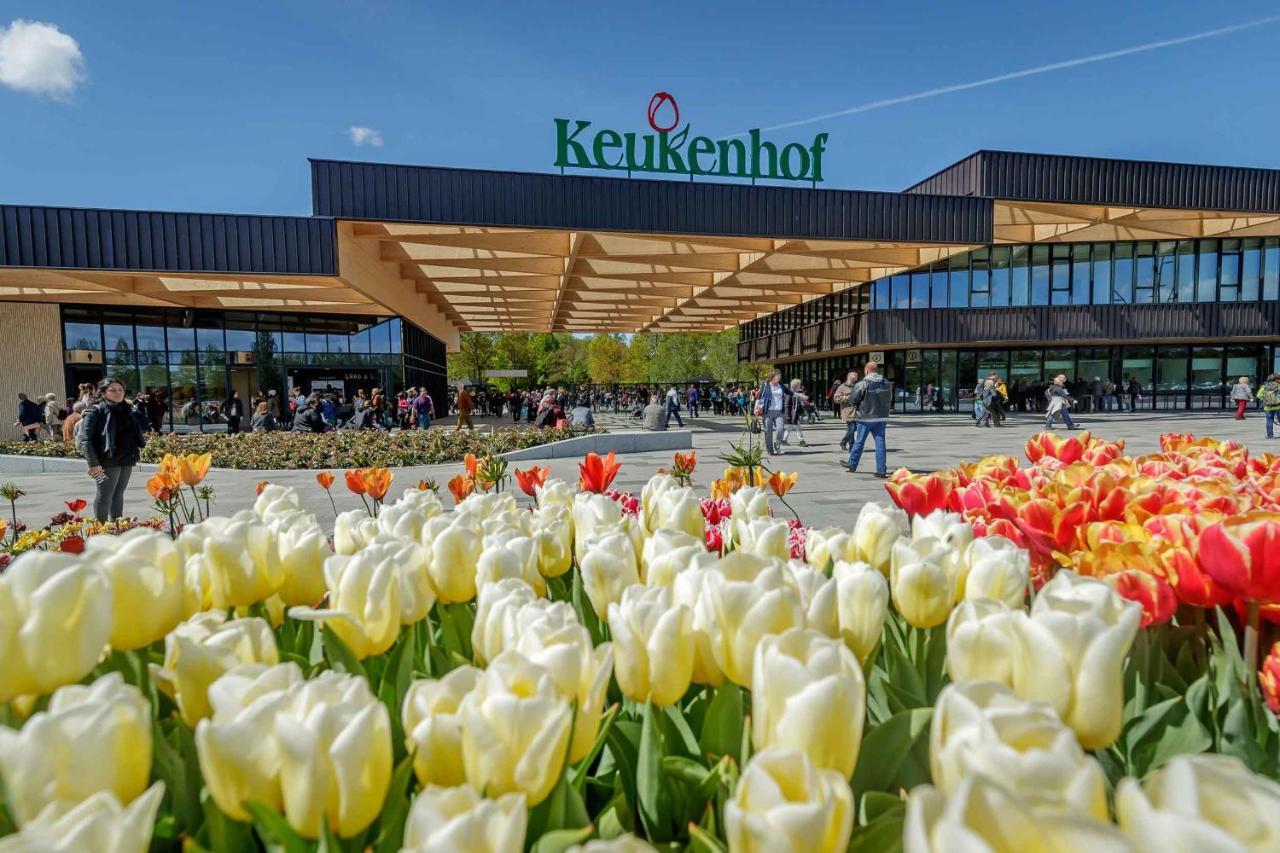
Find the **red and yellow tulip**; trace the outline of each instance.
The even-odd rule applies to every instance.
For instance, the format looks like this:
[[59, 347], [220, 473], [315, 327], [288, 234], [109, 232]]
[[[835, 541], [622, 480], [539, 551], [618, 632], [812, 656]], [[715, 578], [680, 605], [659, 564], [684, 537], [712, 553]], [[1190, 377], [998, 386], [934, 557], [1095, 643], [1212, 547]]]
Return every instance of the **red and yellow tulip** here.
[[602, 457], [593, 452], [588, 453], [585, 459], [580, 465], [580, 473], [579, 486], [584, 491], [594, 493], [602, 493], [607, 490], [619, 471], [621, 464], [616, 461], [614, 452], [610, 451], [606, 457]]

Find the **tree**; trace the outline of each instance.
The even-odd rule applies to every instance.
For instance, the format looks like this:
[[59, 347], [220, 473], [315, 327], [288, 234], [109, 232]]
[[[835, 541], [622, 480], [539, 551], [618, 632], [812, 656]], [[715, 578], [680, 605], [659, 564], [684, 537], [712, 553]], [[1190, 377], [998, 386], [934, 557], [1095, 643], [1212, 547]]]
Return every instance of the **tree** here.
[[695, 377], [700, 377], [703, 372], [703, 362], [706, 351], [706, 335], [690, 333], [659, 334], [650, 374], [652, 380], [661, 383], [679, 383]]
[[495, 358], [496, 335], [489, 333], [465, 332], [460, 337], [460, 348], [458, 353], [449, 355], [447, 359], [447, 372], [450, 380], [468, 379], [477, 384], [484, 382], [484, 371], [491, 367]]
[[604, 384], [615, 384], [623, 381], [626, 371], [627, 348], [623, 343], [620, 336], [612, 334], [598, 333], [591, 338], [588, 344], [587, 369], [590, 380], [595, 383]]
[[737, 349], [739, 337], [737, 326], [709, 336], [707, 340], [703, 371], [718, 382], [727, 384], [741, 381], [751, 376], [748, 367], [738, 362]]
[[630, 383], [639, 383], [646, 384], [652, 381], [651, 370], [658, 343], [657, 335], [649, 333], [638, 333], [632, 335], [627, 347], [623, 377], [623, 381]]

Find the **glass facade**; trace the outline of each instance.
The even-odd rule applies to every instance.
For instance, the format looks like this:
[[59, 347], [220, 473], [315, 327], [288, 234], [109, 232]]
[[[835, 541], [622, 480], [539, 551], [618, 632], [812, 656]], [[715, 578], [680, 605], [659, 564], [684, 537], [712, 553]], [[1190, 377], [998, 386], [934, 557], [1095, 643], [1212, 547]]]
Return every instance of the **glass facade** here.
[[[153, 389], [161, 390], [168, 402], [167, 429], [201, 429], [209, 403], [221, 403], [235, 388], [245, 400], [261, 391], [274, 389], [283, 396], [295, 385], [308, 392], [314, 379], [346, 380], [361, 387], [401, 388], [410, 373], [416, 385], [437, 385], [444, 394], [445, 358], [444, 343], [398, 318], [387, 318], [141, 309], [70, 305], [62, 310], [65, 369], [68, 396], [73, 396], [77, 385], [110, 375], [124, 381], [130, 392]], [[412, 338], [412, 355], [403, 342], [407, 334]]]
[[1044, 244], [984, 247], [916, 270], [878, 279], [870, 284], [834, 293], [741, 325], [742, 341], [790, 330], [823, 320], [867, 311], [921, 308], [999, 308], [1003, 307], [1241, 302], [1280, 299], [1280, 237], [1112, 243]]
[[[1138, 396], [1133, 400], [1139, 410], [1227, 410], [1230, 385], [1241, 376], [1249, 376], [1255, 385], [1271, 371], [1280, 370], [1280, 344], [1231, 344], [1214, 346], [1173, 344], [1152, 346], [1023, 347], [996, 349], [909, 349], [884, 352], [883, 371], [894, 387], [894, 410], [901, 412], [971, 412], [977, 379], [994, 372], [1007, 380], [1011, 405], [1018, 411], [1044, 411], [1044, 388], [1059, 373], [1067, 375], [1073, 394], [1088, 408], [1119, 404], [1095, 398], [1095, 379], [1106, 389], [1137, 382]], [[818, 358], [778, 365], [787, 381], [795, 377], [825, 400], [826, 391], [851, 368], [860, 370], [867, 358], [866, 353]]]

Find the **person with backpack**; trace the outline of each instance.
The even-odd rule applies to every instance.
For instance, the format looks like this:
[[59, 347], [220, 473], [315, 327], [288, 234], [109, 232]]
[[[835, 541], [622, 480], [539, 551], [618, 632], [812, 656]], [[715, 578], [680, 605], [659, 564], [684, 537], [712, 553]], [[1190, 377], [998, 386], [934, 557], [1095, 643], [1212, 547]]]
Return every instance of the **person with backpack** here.
[[1261, 401], [1265, 417], [1266, 439], [1274, 439], [1274, 424], [1280, 420], [1280, 373], [1271, 373], [1257, 393], [1257, 399]]
[[981, 404], [982, 409], [975, 425], [979, 427], [991, 427], [997, 405], [996, 400], [999, 396], [993, 379], [987, 378], [983, 383], [977, 397]]
[[881, 479], [888, 479], [887, 462], [886, 432], [892, 400], [892, 390], [889, 383], [879, 372], [880, 365], [876, 362], [868, 362], [865, 367], [864, 378], [855, 385], [849, 400], [857, 410], [857, 424], [854, 439], [848, 460], [841, 463], [849, 473], [855, 473], [868, 435], [874, 439], [876, 467], [875, 476]]
[[79, 435], [78, 446], [88, 465], [87, 473], [96, 483], [94, 517], [100, 521], [116, 520], [122, 516], [124, 495], [134, 467], [139, 461], [141, 449], [145, 446], [145, 437], [133, 407], [126, 399], [126, 389], [120, 381], [107, 377], [98, 384], [99, 401], [85, 410]]
[[17, 419], [12, 426], [22, 428], [22, 442], [34, 442], [39, 441], [39, 433], [42, 421], [42, 412], [40, 406], [28, 398], [27, 394], [19, 392], [18, 397]]

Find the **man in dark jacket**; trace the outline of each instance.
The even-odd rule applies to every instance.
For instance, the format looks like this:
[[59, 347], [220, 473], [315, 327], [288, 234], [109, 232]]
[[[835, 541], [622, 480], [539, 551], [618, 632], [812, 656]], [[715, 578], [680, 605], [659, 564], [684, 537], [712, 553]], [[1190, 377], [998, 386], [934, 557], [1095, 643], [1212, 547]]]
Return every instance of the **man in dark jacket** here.
[[319, 399], [314, 395], [307, 399], [304, 407], [298, 410], [293, 421], [292, 431], [320, 433], [327, 431], [331, 428], [321, 415]]
[[856, 472], [868, 434], [874, 438], [876, 467], [875, 476], [883, 479], [888, 477], [887, 467], [885, 434], [891, 406], [892, 396], [890, 385], [879, 372], [880, 365], [875, 362], [868, 362], [865, 368], [864, 378], [855, 385], [850, 396], [850, 402], [856, 409], [856, 433], [847, 462], [843, 463], [850, 474]]
[[15, 427], [20, 427], [22, 431], [22, 440], [26, 442], [39, 440], [39, 429], [43, 419], [41, 408], [35, 402], [31, 401], [25, 393], [19, 392], [18, 401], [17, 419], [14, 424]]

